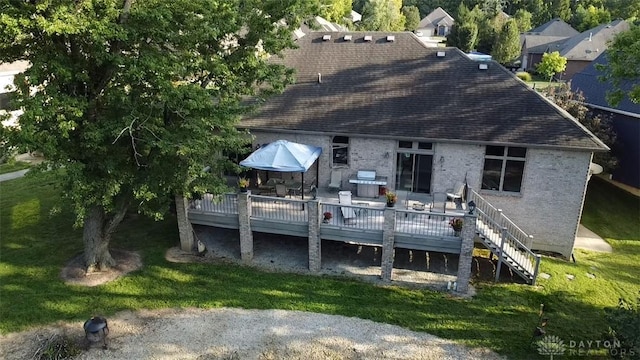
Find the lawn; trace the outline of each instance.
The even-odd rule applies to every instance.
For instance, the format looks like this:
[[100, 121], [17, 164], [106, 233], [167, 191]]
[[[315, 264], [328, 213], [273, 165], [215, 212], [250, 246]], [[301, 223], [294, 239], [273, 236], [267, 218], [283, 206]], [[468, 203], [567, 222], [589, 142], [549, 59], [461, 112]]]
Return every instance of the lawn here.
[[[175, 307], [236, 307], [252, 309], [286, 309], [352, 316], [392, 324], [454, 340], [467, 345], [488, 347], [513, 359], [549, 358], [536, 355], [536, 347], [530, 342], [537, 322], [539, 305], [544, 304], [549, 322], [547, 334], [560, 336], [564, 341], [600, 340], [607, 329], [603, 308], [616, 305], [619, 297], [634, 299], [640, 289], [640, 255], [639, 200], [606, 184], [592, 179], [585, 207], [584, 224], [592, 230], [605, 236], [615, 249], [614, 255], [582, 251], [576, 253], [577, 264], [544, 257], [541, 271], [552, 275], [548, 280], [541, 279], [536, 287], [518, 284], [476, 283], [477, 295], [471, 299], [455, 298], [446, 293], [389, 286], [382, 287], [343, 278], [262, 272], [248, 267], [226, 265], [169, 263], [164, 258], [165, 249], [178, 245], [175, 219], [155, 222], [136, 216], [128, 217], [115, 235], [112, 247], [140, 251], [145, 264], [144, 268], [112, 283], [91, 288], [65, 285], [60, 281], [60, 271], [67, 261], [82, 251], [81, 231], [72, 228], [73, 216], [65, 211], [54, 211], [61, 201], [51, 173], [44, 178], [27, 178], [3, 182], [0, 194], [0, 333], [16, 332], [30, 327], [57, 321], [82, 321], [94, 314], [109, 316], [118, 311]], [[569, 281], [564, 274], [574, 274], [575, 280]], [[595, 279], [588, 278], [587, 273], [595, 274]]]
[[19, 161], [12, 161], [4, 164], [0, 164], [0, 174], [3, 174], [21, 170], [28, 168], [32, 165], [31, 164], [27, 162]]

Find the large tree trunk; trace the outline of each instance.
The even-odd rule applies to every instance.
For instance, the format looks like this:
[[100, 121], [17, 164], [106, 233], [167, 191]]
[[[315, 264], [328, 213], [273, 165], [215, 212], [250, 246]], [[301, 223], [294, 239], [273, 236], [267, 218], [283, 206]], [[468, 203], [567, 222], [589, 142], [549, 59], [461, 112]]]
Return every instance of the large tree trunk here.
[[188, 200], [182, 195], [176, 194], [175, 198], [177, 219], [179, 234], [181, 249], [184, 251], [190, 252], [194, 251], [194, 242], [193, 229], [188, 219]]
[[87, 274], [98, 270], [105, 270], [111, 267], [115, 266], [116, 262], [111, 255], [109, 251], [109, 246], [111, 235], [115, 229], [120, 223], [126, 213], [128, 206], [124, 204], [110, 217], [106, 215], [102, 207], [97, 205], [90, 208], [84, 221], [83, 234], [83, 239], [85, 247], [84, 256]]

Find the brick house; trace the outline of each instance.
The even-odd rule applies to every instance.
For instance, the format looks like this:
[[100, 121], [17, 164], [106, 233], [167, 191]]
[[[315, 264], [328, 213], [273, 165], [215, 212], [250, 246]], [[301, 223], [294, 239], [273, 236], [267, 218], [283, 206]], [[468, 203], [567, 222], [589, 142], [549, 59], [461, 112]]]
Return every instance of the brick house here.
[[280, 139], [320, 146], [323, 150], [318, 166], [310, 168], [308, 178], [316, 177], [320, 188], [329, 185], [331, 169], [341, 169], [344, 188], [355, 190], [349, 182], [360, 169], [371, 169], [388, 180], [387, 188], [423, 194], [442, 192], [461, 181], [511, 218], [524, 231], [534, 235], [532, 249], [557, 252], [567, 258], [571, 255], [582, 209], [593, 152], [609, 150], [606, 146], [568, 114], [530, 88], [497, 63], [480, 64], [469, 59], [457, 48], [428, 48], [412, 33], [328, 33], [316, 32], [298, 39], [298, 49], [286, 52], [280, 62], [296, 70], [296, 81], [280, 95], [270, 99], [253, 114], [241, 121], [240, 126], [249, 130], [254, 137], [254, 146]]

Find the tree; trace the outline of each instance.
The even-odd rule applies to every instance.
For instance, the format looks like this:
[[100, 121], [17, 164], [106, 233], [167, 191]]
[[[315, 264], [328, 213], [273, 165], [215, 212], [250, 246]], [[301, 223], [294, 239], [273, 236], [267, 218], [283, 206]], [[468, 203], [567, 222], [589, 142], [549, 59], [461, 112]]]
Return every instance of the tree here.
[[533, 28], [532, 23], [532, 14], [528, 11], [525, 9], [519, 9], [515, 12], [514, 16], [514, 20], [515, 19], [518, 26], [518, 29], [520, 33], [526, 32], [532, 29]]
[[402, 13], [406, 19], [405, 24], [405, 30], [410, 31], [414, 31], [418, 28], [420, 21], [420, 16], [419, 9], [415, 6], [403, 6], [402, 9]]
[[[585, 104], [585, 97], [580, 93], [576, 93], [572, 92], [570, 87], [566, 82], [557, 86], [548, 86], [543, 92], [545, 96], [570, 114], [604, 143], [611, 148], [614, 145], [616, 138], [610, 123], [610, 119], [593, 114]], [[594, 154], [594, 162], [602, 166], [607, 172], [611, 172], [617, 165], [617, 159], [612, 156], [610, 152], [599, 152]]]
[[555, 51], [551, 53], [544, 53], [540, 62], [536, 66], [537, 72], [546, 77], [551, 81], [553, 76], [557, 73], [562, 72], [566, 69], [567, 58], [561, 56], [558, 51]]
[[571, 9], [571, 0], [552, 0], [551, 11], [554, 18], [559, 18], [567, 22], [570, 20], [572, 14]]
[[515, 20], [511, 19], [503, 26], [499, 34], [498, 34], [496, 42], [493, 47], [492, 57], [498, 62], [502, 64], [511, 64], [519, 57], [521, 48], [520, 47], [520, 41], [518, 27]]
[[608, 10], [590, 5], [585, 9], [580, 3], [576, 8], [576, 9], [571, 19], [571, 25], [577, 30], [581, 32], [588, 30], [597, 26], [611, 21], [611, 16]]
[[460, 25], [454, 24], [451, 32], [447, 38], [447, 45], [457, 47], [464, 52], [469, 52], [476, 48], [475, 47], [477, 40], [478, 28], [475, 23], [465, 23]]
[[[246, 143], [246, 135], [235, 129], [236, 120], [250, 108], [240, 100], [248, 95], [262, 98], [280, 90], [290, 81], [291, 72], [282, 66], [267, 62], [267, 54], [277, 54], [293, 45], [292, 32], [313, 7], [303, 0], [273, 1], [253, 0], [214, 2], [202, 0], [147, 1], [85, 0], [61, 0], [53, 2], [19, 1], [4, 6], [0, 18], [0, 62], [28, 59], [32, 65], [24, 74], [16, 77], [16, 102], [25, 112], [19, 119], [20, 143], [43, 153], [51, 169], [60, 169], [64, 192], [75, 210], [78, 225], [83, 226], [84, 256], [88, 271], [110, 267], [115, 263], [109, 251], [109, 239], [130, 208], [159, 219], [167, 212], [172, 197], [207, 191], [218, 194], [226, 189], [221, 173], [235, 164], [215, 154], [237, 151]], [[211, 172], [202, 172], [204, 165], [211, 166]]]
[[598, 70], [602, 71], [604, 75], [600, 77], [600, 81], [610, 82], [614, 90], [607, 94], [607, 101], [614, 107], [618, 105], [626, 97], [635, 103], [640, 103], [640, 26], [634, 25], [627, 31], [617, 34], [608, 48], [606, 54], [608, 61], [608, 66], [598, 66]]
[[332, 22], [343, 23], [345, 18], [350, 18], [351, 11], [352, 7], [352, 0], [321, 0], [320, 9], [320, 16]]
[[401, 12], [402, 0], [367, 0], [364, 6], [362, 16], [361, 26], [362, 30], [377, 31], [403, 31], [405, 26], [405, 17]]

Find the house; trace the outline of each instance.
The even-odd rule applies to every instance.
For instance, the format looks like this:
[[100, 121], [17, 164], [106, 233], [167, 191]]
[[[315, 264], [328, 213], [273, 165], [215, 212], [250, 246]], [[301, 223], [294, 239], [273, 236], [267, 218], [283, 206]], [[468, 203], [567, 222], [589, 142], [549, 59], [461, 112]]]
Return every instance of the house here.
[[421, 33], [425, 36], [447, 36], [450, 32], [453, 25], [455, 21], [445, 10], [440, 7], [438, 7], [425, 17], [421, 20], [416, 31]]
[[566, 70], [559, 77], [564, 80], [570, 80], [576, 73], [581, 71], [600, 55], [608, 47], [607, 43], [618, 33], [629, 29], [629, 24], [623, 20], [616, 20], [609, 23], [600, 25], [596, 27], [568, 38], [563, 39], [555, 35], [541, 35], [533, 37], [525, 35], [525, 42], [523, 45], [523, 56], [527, 56], [525, 69], [530, 70], [534, 70], [536, 65], [541, 59], [543, 53], [548, 52], [558, 51], [562, 57], [567, 58]]
[[542, 55], [547, 52], [557, 51], [562, 44], [568, 39], [580, 33], [561, 19], [555, 18], [544, 24], [527, 32], [520, 35], [521, 47], [521, 59], [522, 68], [528, 71], [534, 71], [536, 63], [540, 62]]
[[[597, 69], [598, 65], [607, 66], [608, 62], [605, 51], [588, 66], [574, 75], [571, 81], [572, 90], [583, 94], [585, 103], [595, 113], [611, 119], [611, 124], [616, 134], [616, 143], [612, 149], [613, 154], [619, 161], [618, 167], [611, 174], [613, 179], [636, 188], [640, 188], [640, 141], [640, 105], [632, 102], [626, 97], [617, 107], [612, 107], [606, 100], [606, 94], [611, 88], [611, 84], [600, 82], [598, 78], [603, 74]], [[631, 86], [631, 83], [623, 84], [623, 88]]]
[[323, 149], [317, 168], [312, 168], [308, 177], [316, 177], [320, 187], [328, 187], [333, 170], [340, 169], [345, 190], [358, 191], [349, 181], [361, 170], [375, 170], [377, 175], [387, 178], [387, 188], [414, 194], [430, 194], [444, 192], [458, 182], [465, 182], [470, 189], [502, 214], [512, 219], [519, 229], [533, 236], [531, 248], [571, 256], [579, 222], [593, 153], [609, 149], [567, 113], [537, 93], [496, 62], [477, 63], [455, 48], [428, 48], [412, 33], [355, 32], [335, 33], [313, 32], [298, 40], [298, 49], [287, 51], [279, 61], [296, 70], [296, 81], [280, 95], [271, 99], [239, 124], [254, 136], [254, 146], [281, 139], [318, 146]]

